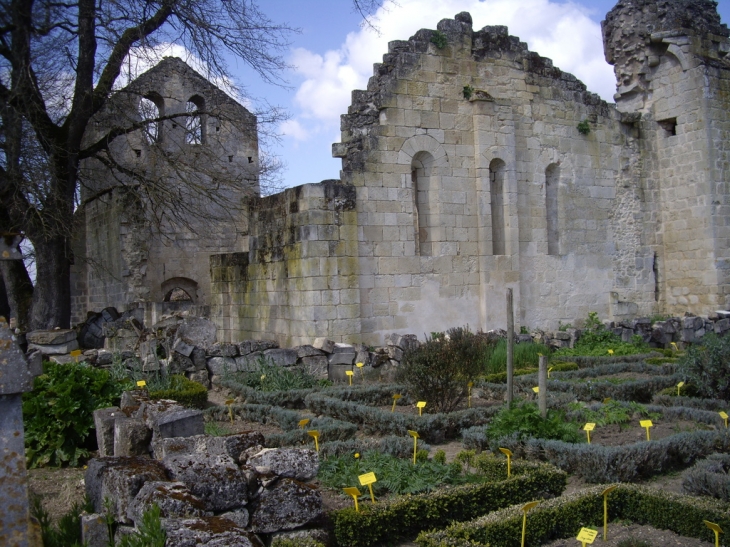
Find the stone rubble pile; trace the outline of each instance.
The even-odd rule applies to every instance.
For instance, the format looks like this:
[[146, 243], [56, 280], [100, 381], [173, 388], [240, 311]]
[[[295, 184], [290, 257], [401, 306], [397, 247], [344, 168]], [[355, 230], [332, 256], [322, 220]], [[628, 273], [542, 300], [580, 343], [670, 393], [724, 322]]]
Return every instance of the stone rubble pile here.
[[144, 512], [155, 503], [161, 509], [162, 525], [167, 530], [167, 547], [185, 547], [199, 545], [228, 545], [262, 547], [272, 535], [288, 534], [293, 530], [300, 536], [321, 537], [325, 532], [320, 529], [301, 529], [318, 521], [322, 511], [321, 494], [311, 482], [316, 476], [319, 466], [318, 454], [310, 449], [263, 449], [264, 438], [260, 432], [250, 432], [214, 437], [203, 434], [203, 417], [201, 411], [186, 409], [173, 401], [149, 401], [142, 391], [124, 392], [120, 406], [99, 410], [94, 413], [100, 457], [90, 461], [85, 477], [86, 492], [94, 507], [95, 514], [84, 516], [82, 524], [83, 539], [89, 547], [107, 547], [108, 535], [104, 514], [110, 511], [118, 525], [117, 535], [129, 533], [140, 523]]

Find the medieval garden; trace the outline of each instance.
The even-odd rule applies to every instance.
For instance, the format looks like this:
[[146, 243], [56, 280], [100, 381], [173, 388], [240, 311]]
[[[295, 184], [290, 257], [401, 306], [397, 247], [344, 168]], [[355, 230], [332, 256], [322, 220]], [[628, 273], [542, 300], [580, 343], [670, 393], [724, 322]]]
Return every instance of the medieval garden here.
[[[615, 105], [606, 102], [498, 25], [475, 30], [466, 11], [389, 46], [365, 90], [355, 90], [332, 156], [343, 159], [340, 177], [262, 197], [256, 117], [181, 60], [170, 56], [119, 91], [97, 113], [84, 138], [97, 143], [123, 116], [134, 124], [105, 154], [80, 160], [84, 177], [70, 276], [72, 328], [21, 329], [14, 318], [0, 325], [0, 431], [5, 458], [1, 472], [0, 543], [14, 546], [77, 547], [556, 547], [598, 544], [614, 547], [707, 547], [730, 544], [730, 190], [730, 34], [710, 0], [619, 0], [602, 24], [606, 60], [616, 68]], [[237, 180], [215, 199], [199, 201], [185, 224], [161, 215], [128, 188], [150, 179], [172, 189], [186, 176], [205, 186]]]

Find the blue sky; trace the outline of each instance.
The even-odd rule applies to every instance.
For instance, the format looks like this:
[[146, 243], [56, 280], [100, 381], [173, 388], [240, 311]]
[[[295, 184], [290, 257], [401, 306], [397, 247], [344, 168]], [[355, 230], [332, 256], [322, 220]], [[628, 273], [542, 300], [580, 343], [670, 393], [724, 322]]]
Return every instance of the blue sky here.
[[[378, 11], [374, 18], [381, 35], [362, 27], [360, 15], [355, 13], [349, 0], [267, 0], [260, 3], [262, 8], [275, 22], [285, 22], [302, 30], [294, 36], [286, 59], [294, 68], [284, 75], [289, 84], [288, 89], [264, 84], [231, 61], [231, 69], [236, 79], [254, 100], [263, 98], [288, 110], [291, 118], [278, 128], [283, 137], [272, 149], [287, 164], [282, 176], [285, 187], [339, 177], [341, 161], [331, 157], [331, 144], [339, 141], [339, 116], [346, 111], [352, 89], [363, 89], [372, 71], [372, 64], [381, 60], [390, 40], [408, 38], [421, 28], [435, 28], [439, 20], [465, 10], [472, 14], [475, 29], [488, 25], [508, 25], [510, 34], [518, 36], [529, 45], [530, 49], [553, 59], [556, 66], [577, 76], [594, 92], [611, 102], [615, 89], [612, 69], [603, 59], [600, 22], [615, 4], [615, 0], [575, 0], [570, 2], [553, 0], [397, 0], [397, 4]], [[730, 23], [730, 0], [720, 0], [718, 7], [723, 22]]]

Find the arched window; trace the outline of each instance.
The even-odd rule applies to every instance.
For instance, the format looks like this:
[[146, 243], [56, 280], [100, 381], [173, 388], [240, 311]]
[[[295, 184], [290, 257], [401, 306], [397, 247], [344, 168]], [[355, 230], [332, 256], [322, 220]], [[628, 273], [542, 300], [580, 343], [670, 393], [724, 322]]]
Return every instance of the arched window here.
[[205, 104], [202, 97], [195, 95], [188, 100], [186, 104], [186, 143], [196, 145], [205, 143], [205, 123], [204, 114]]
[[411, 164], [411, 175], [414, 204], [414, 217], [415, 249], [416, 255], [427, 256], [433, 256], [433, 242], [436, 240], [434, 230], [436, 226], [436, 214], [431, 177], [431, 172], [434, 160], [433, 156], [427, 152], [419, 152], [413, 158]]
[[559, 239], [558, 216], [559, 211], [558, 196], [558, 192], [560, 173], [560, 167], [556, 164], [550, 164], [546, 170], [546, 210], [547, 232], [547, 249], [548, 255], [559, 255]]
[[183, 277], [175, 277], [164, 281], [161, 285], [161, 290], [164, 302], [190, 302], [195, 303], [197, 296], [198, 283], [191, 279]]
[[142, 121], [149, 120], [143, 128], [143, 134], [146, 141], [150, 144], [157, 142], [161, 142], [162, 138], [162, 123], [159, 119], [164, 113], [164, 102], [161, 96], [155, 93], [148, 93], [140, 99], [138, 112]]
[[504, 183], [505, 163], [500, 159], [495, 159], [490, 162], [489, 168], [490, 182], [492, 231], [493, 255], [506, 255], [505, 234], [504, 191]]

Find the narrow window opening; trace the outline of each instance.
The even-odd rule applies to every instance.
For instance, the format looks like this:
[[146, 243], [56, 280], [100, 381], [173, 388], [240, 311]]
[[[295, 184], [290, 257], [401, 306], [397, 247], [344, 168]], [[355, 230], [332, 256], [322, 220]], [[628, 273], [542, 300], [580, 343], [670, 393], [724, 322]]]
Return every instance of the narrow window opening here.
[[413, 219], [414, 231], [415, 253], [416, 257], [421, 255], [419, 216], [418, 201], [418, 178], [416, 169], [412, 169], [411, 174], [413, 201]]
[[228, 158], [229, 163], [232, 163], [233, 161], [233, 156], [231, 155], [229, 155]]
[[253, 163], [253, 159], [252, 157], [248, 157], [248, 163]]
[[666, 136], [673, 136], [677, 135], [677, 118], [670, 118], [668, 119], [658, 121], [658, 124], [662, 127], [665, 132]]
[[141, 157], [141, 150], [139, 149], [134, 149], [134, 151], [137, 158]]
[[203, 112], [204, 110], [204, 101], [201, 97], [196, 95], [190, 98], [186, 104], [186, 143], [192, 145], [199, 145], [205, 143], [205, 121]]
[[191, 297], [183, 288], [176, 287], [168, 292], [165, 296], [164, 299], [165, 302], [173, 302], [192, 301]]
[[658, 257], [656, 251], [653, 256], [653, 260], [652, 269], [654, 277], [654, 294], [655, 302], [659, 302], [660, 298], [659, 277]]
[[216, 126], [215, 131], [218, 132], [220, 131], [220, 126]]
[[437, 210], [434, 201], [438, 195], [433, 195], [432, 174], [433, 157], [428, 152], [419, 152], [413, 158], [411, 166], [411, 174], [414, 204], [414, 232], [416, 253], [421, 256], [433, 256], [439, 252], [434, 249], [434, 244], [439, 240]]
[[559, 214], [559, 204], [558, 197], [560, 170], [558, 164], [550, 164], [546, 170], [546, 211], [547, 233], [547, 251], [548, 255], [559, 255], [559, 234], [558, 222]]
[[493, 159], [489, 167], [490, 181], [491, 210], [493, 255], [502, 255], [506, 254], [506, 246], [504, 204], [504, 183], [505, 163], [500, 159]]
[[162, 121], [159, 120], [164, 109], [164, 102], [158, 94], [151, 93], [140, 99], [138, 111], [141, 119], [145, 123], [142, 132], [146, 142], [150, 144], [162, 141]]

